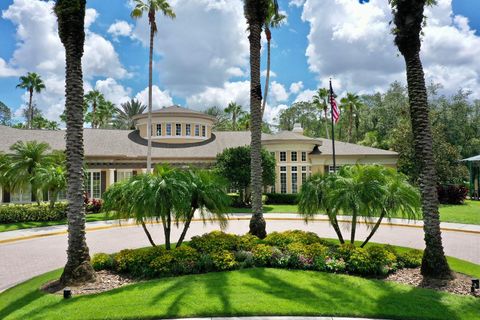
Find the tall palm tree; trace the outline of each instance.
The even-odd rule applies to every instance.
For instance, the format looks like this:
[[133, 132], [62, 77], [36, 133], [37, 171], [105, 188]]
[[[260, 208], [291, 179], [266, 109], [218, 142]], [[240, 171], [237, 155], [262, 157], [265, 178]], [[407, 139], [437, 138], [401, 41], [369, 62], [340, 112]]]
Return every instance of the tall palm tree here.
[[215, 122], [213, 128], [213, 130], [220, 131], [226, 131], [229, 126], [229, 120], [226, 115], [224, 109], [221, 108], [217, 106], [213, 106], [208, 108], [203, 112], [206, 114], [211, 116], [215, 118]]
[[84, 25], [86, 0], [57, 0], [54, 9], [58, 22], [58, 30], [61, 41], [66, 51], [66, 151], [68, 188], [67, 189], [67, 200], [69, 204], [67, 208], [68, 235], [67, 261], [60, 279], [61, 285], [67, 285], [95, 280], [95, 274], [90, 262], [89, 250], [86, 243], [85, 232], [84, 182], [83, 162], [84, 158], [83, 133], [83, 100], [84, 96], [82, 66], [85, 36]]
[[97, 90], [92, 90], [87, 93], [84, 98], [84, 101], [86, 105], [91, 107], [93, 109], [92, 110], [89, 116], [92, 126], [94, 129], [98, 127], [99, 117], [97, 110], [99, 106], [100, 105], [105, 102], [105, 99], [102, 93]]
[[348, 115], [348, 122], [349, 120], [348, 129], [348, 142], [351, 142], [352, 136], [352, 129], [354, 124], [353, 122], [355, 116], [358, 120], [360, 110], [363, 105], [363, 104], [358, 95], [351, 93], [347, 93], [347, 96], [341, 99], [341, 105], [346, 111]]
[[175, 14], [169, 4], [166, 0], [134, 0], [135, 6], [130, 16], [135, 19], [141, 18], [146, 11], [147, 11], [150, 28], [149, 64], [149, 81], [148, 104], [148, 110], [147, 133], [148, 140], [147, 161], [147, 173], [151, 173], [151, 150], [152, 144], [151, 140], [152, 128], [152, 120], [151, 116], [152, 110], [152, 86], [153, 84], [152, 75], [154, 36], [158, 32], [156, 21], [156, 12], [159, 11], [169, 18], [175, 18]]
[[237, 124], [238, 124], [239, 117], [246, 113], [242, 110], [242, 106], [234, 102], [230, 102], [227, 107], [228, 108], [225, 108], [224, 112], [230, 115], [231, 115], [232, 123], [232, 130], [236, 132], [238, 128]]
[[112, 126], [114, 119], [118, 109], [116, 107], [111, 101], [105, 100], [101, 102], [101, 103], [98, 107], [98, 127], [101, 128], [108, 128]]
[[266, 36], [267, 42], [267, 68], [265, 84], [265, 91], [263, 99], [262, 108], [262, 116], [264, 113], [267, 99], [268, 95], [269, 85], [271, 66], [271, 41], [272, 37], [271, 32], [271, 28], [277, 28], [286, 20], [286, 16], [280, 13], [279, 14], [279, 9], [278, 4], [274, 1], [270, 1], [268, 11], [267, 17], [264, 24], [264, 31]]
[[405, 60], [411, 121], [414, 140], [414, 147], [420, 174], [419, 180], [422, 198], [422, 207], [424, 223], [425, 242], [426, 246], [422, 262], [421, 271], [422, 275], [438, 278], [451, 278], [451, 272], [445, 256], [441, 235], [436, 184], [436, 172], [432, 144], [433, 146], [432, 134], [430, 125], [428, 101], [423, 68], [420, 56], [422, 26], [424, 22], [424, 6], [434, 4], [435, 0], [390, 0], [393, 10], [395, 29], [395, 43]]
[[130, 101], [121, 104], [119, 109], [117, 107], [117, 115], [114, 122], [114, 127], [121, 129], [126, 129], [135, 130], [135, 123], [133, 119], [134, 116], [138, 115], [143, 113], [148, 106], [142, 104], [139, 100], [131, 99]]
[[45, 90], [45, 85], [43, 81], [39, 75], [35, 73], [28, 72], [26, 76], [20, 77], [20, 82], [17, 86], [17, 88], [27, 89], [29, 96], [28, 112], [27, 121], [27, 127], [31, 130], [31, 125], [33, 118], [33, 107], [32, 103], [33, 99], [33, 92], [40, 93], [44, 88]]
[[260, 67], [261, 33], [267, 19], [271, 1], [278, 8], [277, 0], [244, 0], [244, 14], [248, 24], [250, 51], [250, 104], [251, 126], [251, 164], [252, 208], [252, 217], [250, 221], [250, 233], [264, 239], [266, 235], [266, 224], [263, 216], [262, 199], [262, 161], [261, 156], [262, 112], [261, 108], [262, 98], [262, 91], [260, 81]]
[[66, 171], [64, 164], [59, 164], [55, 165], [49, 164], [51, 165], [41, 166], [36, 169], [34, 180], [36, 184], [43, 191], [48, 192], [48, 196], [50, 201], [50, 208], [54, 208], [58, 195], [61, 191], [65, 190], [67, 186]]
[[315, 106], [324, 112], [324, 116], [326, 133], [326, 138], [329, 139], [329, 123], [327, 114], [328, 108], [328, 102], [329, 90], [325, 88], [318, 88], [317, 92], [313, 97], [313, 101], [312, 101], [315, 105]]

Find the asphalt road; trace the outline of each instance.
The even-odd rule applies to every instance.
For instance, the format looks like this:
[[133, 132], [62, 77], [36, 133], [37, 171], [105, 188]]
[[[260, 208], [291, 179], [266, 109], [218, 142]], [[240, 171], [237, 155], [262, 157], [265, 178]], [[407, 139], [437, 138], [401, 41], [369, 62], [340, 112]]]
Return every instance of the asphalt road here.
[[[0, 244], [0, 291], [33, 277], [63, 266], [66, 260], [67, 234], [51, 236]], [[141, 227], [135, 226], [125, 226], [110, 229], [91, 231], [87, 232], [87, 241], [91, 254], [99, 252], [113, 253], [126, 248], [136, 248], [150, 245]], [[480, 234], [456, 231], [443, 231], [443, 238], [446, 254], [452, 256], [480, 264]], [[424, 249], [423, 234], [423, 229], [414, 227], [382, 225], [371, 241], [421, 249]], [[306, 224], [300, 220], [267, 220], [267, 232], [295, 229], [317, 232], [321, 237], [330, 238], [336, 238], [335, 233], [328, 223], [323, 221], [317, 221]], [[200, 222], [192, 222], [187, 238], [207, 232], [220, 229], [217, 224], [204, 224]], [[248, 220], [231, 220], [225, 231], [244, 235], [248, 230]], [[163, 243], [163, 233], [159, 224], [148, 227], [157, 243]], [[368, 232], [366, 225], [358, 225], [357, 240], [364, 239]], [[177, 241], [180, 231], [174, 228], [172, 241]]]

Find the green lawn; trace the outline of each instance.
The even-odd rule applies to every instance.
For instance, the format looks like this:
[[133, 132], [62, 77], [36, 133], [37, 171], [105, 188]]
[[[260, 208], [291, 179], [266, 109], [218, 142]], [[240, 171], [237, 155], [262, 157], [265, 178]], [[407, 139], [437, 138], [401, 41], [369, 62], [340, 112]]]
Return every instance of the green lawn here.
[[480, 301], [472, 297], [464, 297], [392, 283], [349, 276], [307, 271], [297, 271], [257, 268], [228, 272], [222, 272], [162, 279], [139, 283], [96, 295], [75, 297], [69, 300], [64, 300], [59, 296], [43, 294], [37, 289], [46, 281], [57, 278], [60, 274], [59, 270], [40, 276], [0, 294], [0, 319], [144, 319], [178, 317], [273, 315], [318, 315], [368, 317], [398, 319], [476, 319], [480, 313]]

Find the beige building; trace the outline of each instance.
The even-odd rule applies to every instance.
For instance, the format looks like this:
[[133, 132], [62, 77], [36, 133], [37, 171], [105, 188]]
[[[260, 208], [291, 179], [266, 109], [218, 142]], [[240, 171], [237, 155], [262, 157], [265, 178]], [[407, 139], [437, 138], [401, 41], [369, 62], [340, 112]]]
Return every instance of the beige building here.
[[[177, 166], [191, 166], [210, 167], [215, 164], [216, 156], [226, 148], [249, 145], [251, 132], [245, 131], [226, 132], [213, 130], [214, 118], [203, 113], [174, 106], [155, 111], [152, 115], [152, 163], [167, 163]], [[85, 160], [88, 170], [87, 191], [91, 197], [99, 198], [109, 185], [145, 171], [147, 148], [147, 115], [143, 114], [135, 117], [137, 130], [84, 129]], [[303, 129], [297, 124], [293, 131], [282, 131], [277, 134], [262, 134], [262, 145], [276, 157], [276, 182], [270, 191], [280, 193], [297, 193], [302, 184], [312, 173], [332, 171], [332, 147], [331, 140], [303, 136]], [[341, 142], [336, 142], [336, 166], [351, 164], [380, 164], [393, 167], [397, 164], [398, 154], [394, 152]], [[29, 130], [0, 126], [0, 152], [9, 153], [9, 147], [17, 141], [30, 141], [34, 140], [48, 143], [53, 150], [65, 150], [65, 131]], [[0, 193], [2, 202], [31, 202], [29, 190], [10, 194], [4, 190]]]

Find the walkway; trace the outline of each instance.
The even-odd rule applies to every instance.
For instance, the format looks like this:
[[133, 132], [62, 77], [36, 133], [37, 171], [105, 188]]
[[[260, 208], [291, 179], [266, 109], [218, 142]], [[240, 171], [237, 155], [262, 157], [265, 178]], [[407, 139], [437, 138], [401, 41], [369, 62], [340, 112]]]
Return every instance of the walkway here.
[[[63, 266], [66, 260], [67, 239], [66, 234], [66, 226], [54, 226], [23, 230], [0, 233], [0, 292], [16, 284], [32, 277]], [[123, 221], [120, 227], [116, 221], [87, 223], [87, 242], [92, 254], [99, 252], [113, 253], [126, 248], [134, 248], [150, 246], [141, 227], [137, 226], [130, 221]], [[480, 226], [465, 225], [442, 223], [443, 238], [446, 254], [452, 256], [480, 264]], [[395, 219], [389, 223], [385, 222], [379, 229], [371, 241], [421, 249], [424, 248], [422, 223]], [[296, 229], [315, 232], [326, 238], [336, 238], [335, 233], [324, 216], [318, 216], [316, 220], [306, 224], [297, 214], [266, 214], [268, 232]], [[230, 219], [226, 232], [245, 234], [248, 230], [249, 214], [233, 214]], [[200, 221], [193, 221], [187, 236], [189, 237], [220, 229], [217, 223], [209, 223], [205, 224]], [[163, 233], [159, 224], [148, 226], [157, 244], [163, 242]], [[357, 229], [357, 239], [363, 239], [369, 232], [367, 225], [362, 224]], [[172, 231], [172, 239], [177, 239], [181, 230], [176, 229]], [[347, 216], [340, 220], [348, 220]]]

